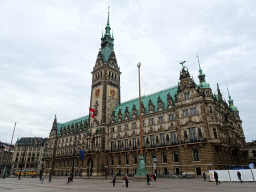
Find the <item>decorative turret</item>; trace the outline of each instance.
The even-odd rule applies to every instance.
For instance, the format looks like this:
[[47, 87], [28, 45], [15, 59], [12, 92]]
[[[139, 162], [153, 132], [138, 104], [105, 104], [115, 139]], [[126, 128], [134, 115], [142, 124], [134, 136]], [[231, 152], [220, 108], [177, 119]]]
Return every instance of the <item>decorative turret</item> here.
[[219, 88], [219, 84], [217, 82], [217, 95], [215, 96], [218, 101], [223, 100], [222, 97], [222, 95]]
[[233, 101], [235, 100], [231, 99], [231, 97], [227, 86], [228, 95], [229, 101], [228, 99], [229, 106], [232, 111], [238, 111], [237, 107], [235, 105], [234, 107]]
[[57, 136], [57, 119], [55, 114], [55, 119], [54, 119], [51, 131], [50, 136]]
[[114, 43], [113, 31], [112, 34], [112, 38], [111, 35], [110, 30], [111, 30], [109, 22], [109, 11], [108, 14], [107, 24], [105, 28], [105, 32], [104, 37], [102, 34], [101, 43], [101, 50], [102, 58], [104, 62], [108, 62], [113, 51]]
[[199, 82], [200, 82], [198, 86], [198, 87], [202, 89], [206, 88], [210, 88], [210, 84], [208, 84], [205, 80], [205, 74], [202, 73], [202, 71], [199, 60], [199, 56], [197, 55], [199, 67], [199, 76], [198, 74]]

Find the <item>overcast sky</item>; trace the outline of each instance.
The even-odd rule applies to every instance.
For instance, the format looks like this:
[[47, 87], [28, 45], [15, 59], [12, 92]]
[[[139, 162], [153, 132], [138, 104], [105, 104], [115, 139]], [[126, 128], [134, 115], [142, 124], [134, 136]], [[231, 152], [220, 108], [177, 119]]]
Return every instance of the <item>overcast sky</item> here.
[[91, 72], [95, 63], [100, 44], [102, 29], [106, 27], [108, 5], [110, 8], [110, 25], [114, 32], [116, 57], [122, 73], [121, 78], [121, 98], [122, 102], [138, 97], [137, 63], [141, 61], [142, 94], [149, 94], [178, 84], [180, 67], [178, 61], [185, 60], [190, 73], [198, 84], [198, 65], [196, 56], [199, 54], [201, 66], [214, 93], [218, 82], [224, 98], [228, 101], [227, 84], [235, 105], [239, 110], [243, 125], [246, 141], [256, 140], [256, 111], [256, 66], [255, 62], [256, 54], [256, 1], [209, 1], [205, 0], [199, 1], [162, 1], [150, 0], [140, 1], [87, 1], [83, 0], [65, 1], [5, 0], [0, 0], [0, 142], [10, 142], [14, 125], [17, 121], [14, 142], [20, 137], [33, 136], [48, 137], [56, 113], [58, 122], [62, 123], [88, 114], [91, 89]]

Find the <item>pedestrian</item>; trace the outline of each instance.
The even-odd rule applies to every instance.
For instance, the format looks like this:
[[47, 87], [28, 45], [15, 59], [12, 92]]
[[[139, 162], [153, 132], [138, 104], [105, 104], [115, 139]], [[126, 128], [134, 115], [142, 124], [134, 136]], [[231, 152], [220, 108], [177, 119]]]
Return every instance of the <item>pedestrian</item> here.
[[124, 180], [123, 186], [125, 186], [126, 182], [125, 184], [126, 177], [125, 173], [122, 178], [122, 180]]
[[43, 184], [44, 180], [44, 176], [42, 176], [41, 179], [41, 184]]
[[204, 183], [206, 180], [206, 173], [205, 172], [203, 173]]
[[72, 176], [68, 177], [68, 181], [67, 184], [68, 184], [72, 181], [72, 177], [70, 177]]
[[241, 178], [241, 174], [238, 170], [237, 173], [237, 174], [239, 181], [240, 179], [241, 184], [243, 182]]
[[52, 178], [51, 173], [49, 176], [49, 182], [51, 182]]
[[153, 178], [154, 176], [154, 181], [156, 181], [156, 173], [154, 173]]
[[116, 180], [116, 176], [114, 174], [113, 179], [113, 187], [115, 187]]
[[147, 185], [150, 185], [150, 176], [148, 172], [147, 177]]
[[127, 175], [126, 176], [125, 183], [127, 188], [128, 186], [128, 181], [129, 183], [128, 179], [129, 179]]
[[217, 172], [214, 171], [214, 178], [216, 182], [216, 184], [217, 186], [219, 182], [220, 185], [222, 183], [218, 180], [218, 176]]

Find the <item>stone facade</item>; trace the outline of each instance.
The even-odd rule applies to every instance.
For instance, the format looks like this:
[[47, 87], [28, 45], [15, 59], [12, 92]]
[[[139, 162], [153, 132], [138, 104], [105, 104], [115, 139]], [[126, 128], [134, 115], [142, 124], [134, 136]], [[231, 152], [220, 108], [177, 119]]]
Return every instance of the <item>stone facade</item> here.
[[[229, 95], [228, 105], [222, 97], [220, 90], [217, 84], [217, 94], [213, 94], [210, 85], [206, 82], [198, 58], [199, 70], [199, 84], [196, 84], [183, 62], [178, 85], [150, 95], [142, 97], [142, 105], [143, 149], [146, 160], [146, 166], [150, 172], [155, 171], [159, 174], [184, 173], [200, 175], [210, 169], [226, 169], [233, 165], [242, 166], [247, 165], [247, 152], [245, 148], [245, 139], [238, 111]], [[113, 47], [114, 38], [110, 34], [109, 17], [105, 34], [101, 39], [101, 49], [98, 54], [95, 66], [92, 72], [92, 83], [90, 107], [95, 109], [95, 118], [85, 116], [66, 123], [58, 123], [55, 116], [47, 147], [46, 172], [58, 175], [69, 175], [73, 166], [75, 175], [102, 175], [106, 172], [116, 174], [135, 173], [138, 166], [139, 148], [140, 150], [139, 102], [138, 98], [122, 103], [120, 101], [120, 73]], [[79, 151], [84, 150], [84, 160], [79, 159]], [[153, 159], [158, 161], [153, 163]]]
[[13, 154], [14, 145], [11, 145], [7, 143], [0, 142], [0, 176], [3, 173], [4, 169], [4, 167], [7, 167], [7, 171], [9, 174], [11, 166], [11, 161]]

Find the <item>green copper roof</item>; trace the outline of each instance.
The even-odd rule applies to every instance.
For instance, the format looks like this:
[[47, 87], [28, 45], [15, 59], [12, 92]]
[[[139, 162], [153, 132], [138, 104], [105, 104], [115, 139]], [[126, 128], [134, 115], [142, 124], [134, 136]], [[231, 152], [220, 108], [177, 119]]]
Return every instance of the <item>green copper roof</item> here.
[[228, 99], [229, 106], [232, 111], [238, 111], [237, 107], [235, 105], [234, 107], [233, 101], [235, 101], [231, 98], [228, 88], [227, 88], [229, 100]]
[[111, 35], [110, 30], [111, 30], [109, 22], [109, 13], [108, 15], [107, 24], [105, 28], [105, 32], [104, 37], [102, 33], [101, 43], [101, 53], [103, 57], [103, 61], [106, 62], [108, 62], [113, 51], [114, 43], [113, 31], [112, 34], [112, 38]]
[[74, 120], [63, 123], [57, 123], [57, 136], [61, 135], [60, 134], [60, 130], [64, 131], [65, 130], [66, 130], [68, 126], [71, 127], [71, 125], [75, 125], [76, 123], [84, 125], [86, 121], [88, 123], [89, 116], [87, 116], [89, 115], [85, 116], [75, 119]]
[[202, 89], [206, 88], [210, 88], [210, 84], [208, 84], [205, 80], [205, 74], [202, 73], [202, 71], [199, 60], [199, 56], [197, 55], [199, 67], [199, 73], [198, 77], [200, 82], [198, 86], [199, 87]]
[[[167, 95], [169, 92], [174, 101], [175, 99], [175, 95], [177, 92], [178, 86], [174, 86], [165, 90], [151, 94], [146, 96], [142, 96], [141, 99], [142, 102], [145, 108], [145, 113], [148, 114], [148, 105], [150, 100], [151, 100], [154, 106], [154, 112], [157, 112], [158, 107], [158, 103], [157, 103], [159, 95], [163, 103], [163, 110], [166, 110], [167, 108]], [[130, 100], [120, 104], [121, 105], [117, 105], [114, 110], [115, 110], [115, 119], [117, 122], [118, 118], [118, 113], [121, 108], [122, 118], [123, 120], [125, 117], [125, 111], [128, 106], [129, 116], [130, 119], [132, 116], [132, 109], [135, 104], [135, 106], [137, 111], [137, 115], [139, 115], [139, 98], [135, 98], [137, 99]]]

